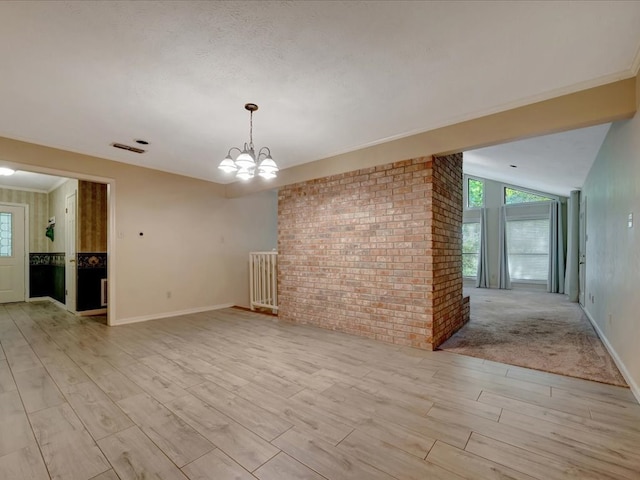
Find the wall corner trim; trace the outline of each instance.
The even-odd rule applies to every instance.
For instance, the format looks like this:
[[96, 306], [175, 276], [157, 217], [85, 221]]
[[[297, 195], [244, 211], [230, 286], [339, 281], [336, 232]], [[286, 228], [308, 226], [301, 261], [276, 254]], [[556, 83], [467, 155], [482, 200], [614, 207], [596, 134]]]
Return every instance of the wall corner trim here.
[[117, 319], [116, 322], [111, 324], [110, 326], [117, 326], [148, 321], [185, 315], [233, 307], [234, 303], [230, 303], [224, 304], [213, 305], [182, 310], [169, 312], [132, 317], [121, 319]]
[[591, 323], [593, 327], [617, 366], [630, 388], [632, 393], [638, 402], [640, 404], [640, 387], [634, 380], [628, 371], [625, 365], [603, 332], [593, 318], [588, 310], [581, 306], [581, 308]]

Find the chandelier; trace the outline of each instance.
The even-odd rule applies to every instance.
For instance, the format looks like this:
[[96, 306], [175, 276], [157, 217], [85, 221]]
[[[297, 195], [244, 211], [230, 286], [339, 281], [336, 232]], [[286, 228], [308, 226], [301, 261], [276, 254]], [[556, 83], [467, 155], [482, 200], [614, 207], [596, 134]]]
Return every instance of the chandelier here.
[[[243, 149], [236, 147], [229, 149], [227, 156], [223, 159], [218, 168], [222, 170], [226, 173], [235, 173], [236, 178], [243, 180], [247, 180], [253, 178], [256, 174], [265, 179], [271, 179], [276, 177], [279, 169], [272, 157], [268, 147], [262, 147], [256, 156], [252, 138], [253, 124], [252, 122], [253, 112], [258, 110], [258, 105], [252, 103], [248, 103], [243, 107], [250, 112], [250, 138], [249, 144], [245, 143]], [[235, 160], [231, 157], [231, 153], [236, 150], [240, 152]]]

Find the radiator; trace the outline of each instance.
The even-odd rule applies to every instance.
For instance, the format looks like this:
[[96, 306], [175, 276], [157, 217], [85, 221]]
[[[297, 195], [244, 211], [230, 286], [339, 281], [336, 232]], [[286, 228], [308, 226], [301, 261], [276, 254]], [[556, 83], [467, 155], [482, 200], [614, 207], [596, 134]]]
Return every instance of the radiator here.
[[274, 314], [278, 312], [277, 293], [277, 252], [251, 252], [249, 260], [250, 288], [250, 304], [252, 311], [256, 308], [262, 308], [271, 309]]

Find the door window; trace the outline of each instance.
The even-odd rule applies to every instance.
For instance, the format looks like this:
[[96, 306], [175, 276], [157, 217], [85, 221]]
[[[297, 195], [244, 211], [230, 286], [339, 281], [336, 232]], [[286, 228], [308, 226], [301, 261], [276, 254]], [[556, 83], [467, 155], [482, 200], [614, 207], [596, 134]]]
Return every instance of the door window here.
[[12, 213], [0, 212], [0, 257], [10, 257], [13, 255], [12, 248]]

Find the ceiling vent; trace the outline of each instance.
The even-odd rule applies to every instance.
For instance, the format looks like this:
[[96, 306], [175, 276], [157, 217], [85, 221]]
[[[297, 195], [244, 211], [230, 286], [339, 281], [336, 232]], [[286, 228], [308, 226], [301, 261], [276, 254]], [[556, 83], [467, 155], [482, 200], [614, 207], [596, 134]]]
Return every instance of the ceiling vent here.
[[113, 143], [112, 145], [113, 147], [121, 149], [140, 154], [145, 153], [145, 150], [138, 148], [118, 143]]

